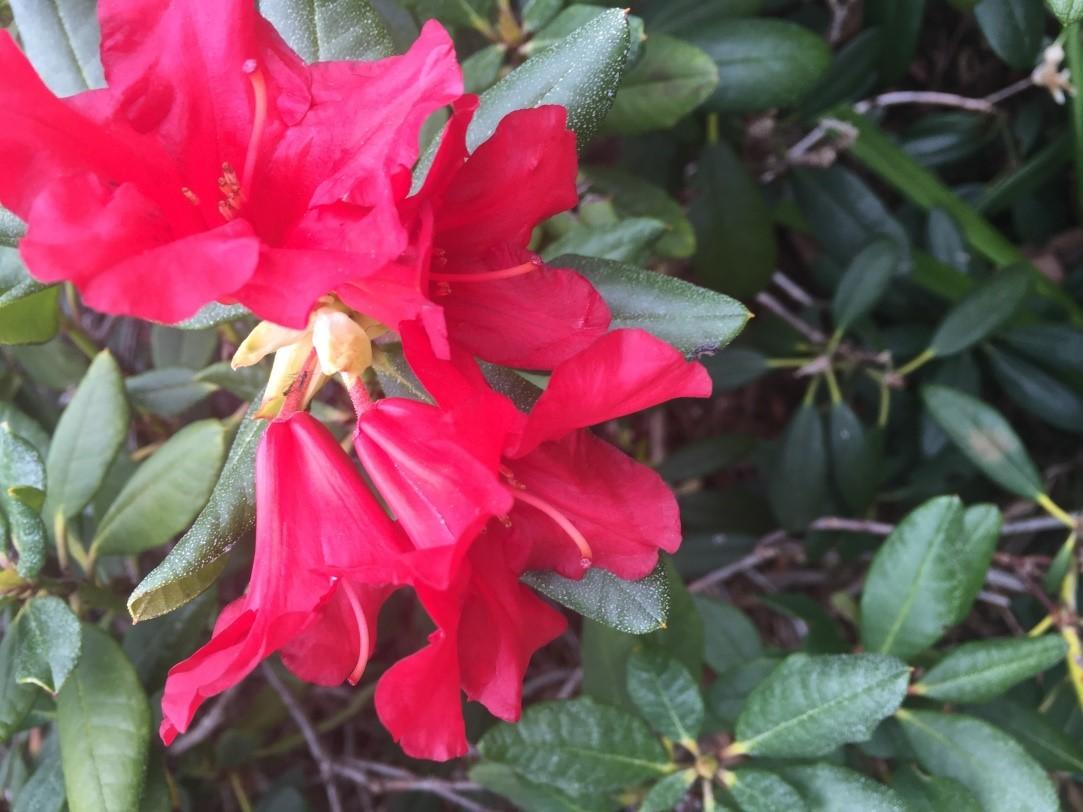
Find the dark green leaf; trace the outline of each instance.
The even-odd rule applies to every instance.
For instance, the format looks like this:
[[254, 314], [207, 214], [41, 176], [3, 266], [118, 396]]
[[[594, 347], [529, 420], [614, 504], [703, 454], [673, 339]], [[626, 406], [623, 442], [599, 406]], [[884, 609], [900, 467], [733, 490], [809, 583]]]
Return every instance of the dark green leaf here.
[[151, 413], [166, 416], [173, 416], [181, 414], [205, 398], [217, 389], [214, 385], [198, 378], [198, 373], [190, 369], [175, 367], [152, 370], [127, 378], [125, 382], [126, 390], [136, 406]]
[[1062, 660], [1066, 652], [1066, 644], [1058, 635], [1047, 635], [1042, 637], [1005, 640], [984, 640], [971, 642], [958, 647], [925, 674], [912, 688], [914, 693], [944, 702], [961, 703], [980, 703], [996, 698], [1017, 684], [1052, 667]]
[[879, 484], [882, 461], [880, 434], [878, 429], [867, 431], [849, 405], [842, 401], [831, 405], [828, 421], [828, 438], [834, 483], [847, 506], [856, 513], [863, 513], [874, 500]]
[[921, 765], [929, 772], [956, 780], [968, 788], [978, 799], [984, 812], [1056, 812], [1060, 807], [1054, 787], [1042, 769], [1016, 741], [987, 723], [962, 715], [947, 715], [926, 711], [907, 710], [899, 713], [898, 717]]
[[750, 312], [738, 302], [724, 295], [708, 291], [673, 277], [625, 264], [587, 257], [567, 255], [555, 258], [552, 263], [555, 267], [572, 268], [586, 276], [601, 294], [612, 312], [614, 329], [627, 328], [643, 328], [689, 355], [712, 350], [727, 344], [734, 339], [750, 318]]
[[654, 784], [645, 796], [638, 808], [638, 812], [670, 812], [678, 807], [696, 779], [697, 775], [695, 769], [686, 769], [670, 775]]
[[728, 113], [750, 112], [794, 105], [812, 88], [828, 68], [831, 54], [825, 41], [800, 25], [776, 19], [713, 19], [683, 33], [684, 37], [707, 52], [718, 66], [720, 80], [716, 90], [707, 103], [711, 109]]
[[761, 769], [751, 767], [737, 769], [727, 781], [727, 787], [744, 812], [775, 812], [780, 809], [789, 812], [802, 812], [808, 808], [798, 791], [779, 776]]
[[11, 632], [17, 636], [15, 678], [18, 682], [33, 684], [55, 695], [61, 688], [79, 660], [81, 641], [79, 621], [65, 603], [55, 596], [40, 596], [29, 601], [18, 615]]
[[25, 785], [18, 791], [11, 812], [61, 812], [66, 802], [63, 773], [59, 749], [59, 737], [53, 733], [46, 740], [39, 757], [36, 769]]
[[646, 0], [642, 5], [642, 12], [651, 33], [665, 33], [685, 37], [693, 33], [703, 25], [723, 18], [753, 16], [759, 13], [763, 6], [763, 0]]
[[526, 32], [536, 32], [549, 23], [557, 15], [564, 4], [564, 0], [524, 0], [522, 4], [521, 19], [523, 27]]
[[931, 340], [929, 347], [938, 357], [949, 356], [969, 348], [988, 337], [1013, 316], [1022, 304], [1030, 288], [1032, 272], [1023, 266], [1013, 266], [997, 272], [991, 278], [974, 289], [948, 313]]
[[158, 368], [180, 367], [192, 370], [199, 370], [211, 363], [218, 345], [218, 334], [213, 330], [180, 330], [156, 324], [151, 330], [151, 355], [154, 366]]
[[469, 93], [479, 94], [491, 87], [496, 82], [507, 55], [507, 47], [501, 44], [495, 44], [478, 51], [462, 62], [465, 91]]
[[717, 472], [745, 460], [757, 445], [756, 439], [747, 435], [738, 434], [734, 435], [723, 435], [690, 443], [672, 453], [657, 468], [660, 475], [668, 481], [674, 482], [706, 476]]
[[868, 650], [908, 658], [926, 649], [938, 640], [958, 616], [962, 582], [961, 563], [954, 548], [963, 530], [963, 508], [958, 497], [944, 496], [930, 500], [906, 516], [885, 541], [874, 559], [866, 580], [861, 602], [861, 640]]
[[804, 118], [812, 118], [844, 102], [851, 102], [863, 97], [875, 86], [877, 78], [876, 67], [884, 52], [884, 38], [880, 28], [871, 28], [861, 32], [836, 53], [830, 67], [817, 84], [807, 94], [799, 110]]
[[193, 317], [171, 326], [177, 329], [204, 330], [228, 322], [233, 321], [250, 313], [244, 306], [238, 304], [230, 305], [223, 305], [215, 301], [201, 308]]
[[655, 731], [673, 741], [691, 745], [697, 740], [704, 720], [704, 705], [696, 681], [684, 666], [673, 658], [656, 651], [634, 651], [628, 661], [627, 682], [628, 694], [639, 712]]
[[781, 774], [788, 783], [796, 787], [804, 799], [810, 812], [906, 812], [910, 812], [896, 793], [864, 775], [843, 767], [822, 763], [809, 766], [797, 766], [784, 769]]
[[998, 541], [1002, 525], [1002, 518], [999, 510], [993, 505], [983, 504], [969, 507], [964, 511], [962, 531], [955, 549], [961, 575], [961, 587], [957, 606], [958, 612], [952, 621], [952, 625], [962, 622], [967, 616], [982, 587]]
[[10, 0], [23, 47], [38, 73], [49, 87], [59, 96], [69, 96], [85, 90], [102, 87], [105, 83], [99, 56], [100, 35], [96, 0]]
[[1015, 702], [1001, 700], [991, 704], [967, 708], [968, 712], [1004, 730], [1026, 749], [1028, 753], [1047, 769], [1083, 775], [1083, 749], [1057, 726], [1052, 718]]
[[666, 231], [666, 224], [659, 220], [634, 216], [612, 224], [578, 225], [546, 247], [542, 254], [543, 259], [550, 261], [563, 254], [576, 254], [621, 262], [636, 262], [642, 260], [648, 247], [658, 240]]
[[530, 572], [523, 575], [523, 581], [552, 599], [584, 616], [629, 634], [644, 634], [665, 626], [669, 608], [669, 595], [665, 567], [660, 564], [650, 575], [639, 581], [627, 581], [597, 567], [589, 568], [581, 580], [574, 581], [550, 572]]
[[584, 166], [580, 170], [589, 182], [591, 191], [609, 198], [618, 214], [623, 217], [646, 217], [664, 222], [669, 230], [655, 243], [654, 250], [661, 256], [675, 258], [687, 258], [693, 254], [696, 246], [695, 234], [682, 206], [670, 197], [666, 191], [631, 173], [607, 167]]
[[225, 452], [225, 428], [218, 420], [209, 419], [192, 423], [174, 435], [140, 466], [111, 505], [99, 525], [90, 549], [104, 555], [114, 554], [133, 555], [163, 544], [189, 525], [206, 503], [216, 482]]
[[254, 489], [256, 450], [267, 424], [249, 417], [242, 422], [210, 498], [192, 526], [167, 556], [165, 560], [147, 575], [128, 599], [129, 612], [136, 622], [166, 613], [190, 601], [213, 583], [226, 565], [226, 554], [241, 537], [253, 528], [255, 520]]
[[702, 360], [712, 379], [715, 393], [736, 390], [760, 378], [772, 370], [766, 356], [758, 351], [741, 348], [730, 348]]
[[87, 505], [100, 486], [111, 462], [120, 449], [128, 430], [128, 406], [125, 398], [121, 373], [111, 354], [103, 350], [94, 360], [58, 423], [49, 452], [46, 467], [48, 485], [47, 498], [43, 513], [47, 521], [75, 516]]
[[573, 794], [613, 790], [668, 774], [674, 769], [664, 750], [645, 723], [621, 710], [598, 704], [587, 697], [574, 700], [544, 703], [528, 708], [517, 725], [500, 724], [485, 734], [477, 746], [486, 759], [509, 766], [536, 782], [551, 785]]
[[661, 35], [652, 37], [645, 46], [643, 55], [625, 77], [604, 126], [607, 131], [625, 134], [631, 134], [670, 128], [700, 105], [715, 90], [719, 77], [718, 70], [710, 56], [694, 46], [675, 38]]
[[974, 8], [975, 17], [983, 33], [995, 52], [1010, 66], [1020, 70], [1032, 68], [1041, 48], [1045, 25], [1044, 12], [1040, 3], [1033, 0], [981, 0]]
[[25, 497], [21, 498], [21, 489], [30, 488], [40, 493], [46, 486], [45, 468], [36, 449], [25, 440], [13, 433], [8, 423], [0, 421], [0, 545], [5, 547], [9, 540], [18, 554], [18, 572], [27, 579], [35, 577], [45, 562], [47, 534], [38, 508], [27, 504]]
[[743, 612], [734, 607], [711, 598], [696, 596], [695, 604], [703, 621], [705, 642], [704, 657], [706, 662], [716, 673], [721, 674], [743, 663], [761, 657], [762, 647], [756, 627]]
[[820, 516], [828, 494], [828, 458], [822, 418], [815, 406], [803, 405], [796, 410], [782, 438], [773, 463], [768, 484], [768, 493], [773, 511], [785, 529], [795, 531], [803, 530], [814, 520]]
[[123, 647], [142, 682], [150, 692], [162, 686], [167, 671], [181, 657], [192, 651], [203, 641], [209, 622], [218, 608], [216, 591], [213, 587], [181, 607], [162, 616], [138, 623], [124, 636]]
[[511, 801], [519, 808], [533, 812], [608, 812], [613, 809], [613, 804], [599, 798], [572, 797], [548, 785], [531, 781], [505, 765], [483, 762], [470, 769], [469, 776], [472, 781]]
[[27, 683], [20, 682], [15, 678], [18, 672], [17, 649], [19, 642], [19, 635], [9, 628], [0, 642], [0, 741], [6, 741], [21, 728], [23, 722], [40, 693], [36, 687]]
[[922, 389], [922, 397], [926, 408], [936, 422], [962, 451], [983, 473], [1002, 487], [1024, 498], [1034, 498], [1043, 492], [1041, 477], [1020, 440], [1009, 424], [996, 410], [977, 399], [946, 386], [928, 385]]
[[1010, 352], [996, 350], [992, 347], [986, 347], [985, 351], [990, 361], [993, 372], [1004, 391], [1022, 408], [1053, 426], [1066, 431], [1077, 433], [1083, 432], [1083, 395], [1060, 378], [1049, 374], [1039, 367]]
[[853, 259], [839, 283], [832, 302], [832, 311], [837, 329], [844, 331], [873, 310], [886, 293], [899, 267], [900, 257], [896, 242], [881, 238], [871, 243]]
[[895, 712], [905, 696], [910, 669], [897, 658], [875, 654], [811, 656], [794, 653], [751, 693], [737, 721], [735, 749], [740, 752], [769, 757], [810, 758], [826, 754], [842, 744], [868, 740], [881, 720]]
[[108, 634], [93, 626], [83, 625], [82, 653], [79, 663], [57, 698], [57, 716], [66, 791], [71, 812], [130, 812], [137, 809], [144, 782], [150, 738], [150, 708], [135, 672], [120, 648]]
[[707, 144], [701, 155], [693, 186], [696, 196], [689, 210], [689, 217], [697, 234], [697, 249], [693, 262], [698, 279], [713, 288], [740, 297], [751, 297], [765, 287], [775, 269], [776, 247], [771, 215], [760, 189], [732, 148], [724, 141]]
[[1014, 349], [1036, 361], [1066, 371], [1083, 373], [1083, 332], [1076, 327], [1066, 324], [1044, 323], [1035, 323], [1012, 328], [1001, 333], [1000, 338]]
[[952, 779], [927, 775], [912, 766], [894, 773], [892, 787], [903, 799], [911, 812], [983, 812], [976, 798], [960, 783]]
[[836, 654], [850, 652], [851, 646], [843, 636], [826, 606], [807, 595], [792, 593], [779, 593], [761, 596], [760, 602], [770, 608], [787, 616], [801, 620], [806, 628], [804, 650], [811, 654]]
[[632, 704], [626, 689], [626, 678], [627, 662], [632, 652], [639, 643], [639, 637], [617, 631], [609, 626], [584, 618], [580, 642], [580, 659], [583, 672], [582, 693], [610, 705], [632, 709]]
[[880, 71], [882, 79], [887, 82], [894, 82], [902, 79], [912, 64], [917, 47], [925, 6], [925, 0], [907, 0], [901, 3], [896, 0], [866, 0], [865, 11], [867, 23], [881, 28], [882, 34], [880, 57]]
[[714, 717], [727, 724], [735, 723], [749, 694], [773, 672], [780, 664], [782, 660], [766, 657], [762, 657], [737, 664], [728, 670], [711, 683], [707, 696], [709, 709]]
[[383, 19], [368, 0], [260, 0], [260, 11], [272, 24], [291, 47], [307, 62], [343, 60], [373, 60], [393, 55], [394, 51], [390, 34]]

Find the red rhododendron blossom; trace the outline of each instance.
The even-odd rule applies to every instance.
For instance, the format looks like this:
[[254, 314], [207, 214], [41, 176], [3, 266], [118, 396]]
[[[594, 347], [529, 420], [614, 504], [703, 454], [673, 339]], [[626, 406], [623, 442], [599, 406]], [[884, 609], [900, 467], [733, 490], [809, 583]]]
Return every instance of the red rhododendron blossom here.
[[391, 309], [373, 310], [373, 300], [382, 298], [369, 278], [339, 290], [342, 300], [392, 326], [411, 319], [421, 319], [441, 356], [447, 356], [442, 326], [431, 313], [432, 301], [444, 309], [448, 337], [485, 361], [528, 369], [549, 369], [582, 349], [609, 329], [610, 310], [590, 282], [575, 271], [549, 267], [527, 249], [533, 229], [543, 220], [577, 205], [575, 135], [566, 127], [567, 113], [563, 107], [549, 106], [512, 112], [502, 120], [491, 137], [469, 155], [466, 134], [477, 106], [477, 98], [469, 95], [458, 101], [420, 192], [403, 203], [403, 221], [415, 223], [411, 248], [386, 275], [398, 286], [406, 279], [414, 279], [415, 295], [398, 290]]
[[187, 728], [202, 701], [237, 684], [268, 656], [279, 651], [286, 666], [301, 679], [330, 685], [358, 681], [374, 644], [376, 618], [380, 605], [400, 578], [395, 561], [407, 546], [399, 531], [376, 502], [358, 472], [326, 428], [306, 413], [297, 413], [271, 423], [261, 443], [256, 462], [256, 542], [251, 579], [244, 596], [226, 607], [218, 619], [210, 642], [170, 670], [162, 700], [163, 720], [160, 733], [166, 745]]
[[395, 664], [379, 679], [374, 703], [381, 721], [408, 756], [442, 761], [465, 755], [468, 749], [462, 712], [462, 693], [485, 706], [492, 714], [507, 721], [517, 721], [521, 711], [523, 677], [533, 653], [563, 633], [567, 620], [519, 581], [519, 572], [511, 566], [498, 540], [482, 537], [474, 544], [453, 585], [443, 592], [419, 585], [417, 595], [437, 628], [424, 648]]
[[7, 32], [0, 34], [0, 202], [29, 224], [20, 250], [33, 276], [45, 282], [73, 281], [90, 307], [169, 323], [181, 320], [212, 300], [237, 300], [274, 323], [302, 327], [316, 298], [352, 278], [377, 271], [406, 250], [410, 235], [399, 219], [398, 204], [408, 193], [420, 127], [428, 114], [461, 95], [462, 84], [451, 41], [441, 27], [430, 22], [408, 54], [375, 62], [330, 62], [306, 66], [257, 12], [254, 0], [101, 0], [102, 56], [108, 87], [60, 100], [44, 86]]

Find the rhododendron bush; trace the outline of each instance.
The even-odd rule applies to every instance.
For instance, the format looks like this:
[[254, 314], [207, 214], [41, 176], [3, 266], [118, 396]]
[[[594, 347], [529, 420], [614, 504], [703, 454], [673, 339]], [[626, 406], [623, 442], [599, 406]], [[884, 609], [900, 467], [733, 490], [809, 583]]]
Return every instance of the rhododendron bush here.
[[[1082, 774], [1083, 648], [1078, 634], [1076, 517], [1053, 499], [1070, 498], [1078, 461], [1048, 436], [1083, 432], [1078, 289], [1020, 251], [981, 211], [1025, 203], [1071, 154], [1067, 140], [1038, 145], [1044, 115], [1075, 93], [1059, 62], [1083, 61], [1075, 10], [1032, 0], [981, 0], [974, 13], [983, 43], [1023, 79], [984, 99], [931, 91], [866, 97], [905, 74], [918, 51], [926, 4], [650, 0], [625, 8], [544, 0], [7, 0], [0, 12], [0, 605], [0, 782], [14, 810], [377, 809], [1050, 809], [1081, 797], [1066, 775]], [[1033, 93], [1033, 111], [1000, 134], [1020, 168], [981, 197], [931, 170], [967, 158], [962, 122], [901, 143], [887, 134], [881, 108], [916, 102], [993, 118], [1019, 93]], [[981, 394], [984, 369], [1023, 411], [1028, 440]], [[1028, 540], [996, 550], [1000, 534]]]

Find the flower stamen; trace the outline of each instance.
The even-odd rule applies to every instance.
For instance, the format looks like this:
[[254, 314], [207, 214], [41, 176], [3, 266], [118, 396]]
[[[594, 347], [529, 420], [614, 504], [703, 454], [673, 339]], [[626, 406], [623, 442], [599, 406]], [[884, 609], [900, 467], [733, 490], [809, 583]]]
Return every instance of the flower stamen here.
[[593, 560], [593, 552], [585, 537], [565, 515], [554, 506], [545, 500], [521, 490], [513, 489], [512, 493], [515, 498], [541, 511], [560, 527], [569, 538], [574, 542], [582, 556], [580, 563], [584, 569], [588, 568]]
[[358, 597], [349, 582], [340, 580], [340, 587], [344, 590], [358, 627], [359, 641], [359, 654], [355, 666], [348, 679], [351, 685], [356, 685], [365, 671], [371, 652], [371, 643], [368, 624]]
[[268, 102], [268, 97], [265, 77], [256, 59], [249, 59], [244, 64], [242, 69], [248, 77], [253, 89], [254, 104], [253, 123], [242, 176], [241, 187], [244, 193], [250, 193], [261, 141], [267, 120]]
[[495, 271], [471, 273], [450, 273], [432, 272], [429, 276], [432, 281], [440, 283], [465, 282], [482, 282], [495, 281], [517, 277], [531, 272], [540, 267], [541, 263], [536, 258], [518, 265]]

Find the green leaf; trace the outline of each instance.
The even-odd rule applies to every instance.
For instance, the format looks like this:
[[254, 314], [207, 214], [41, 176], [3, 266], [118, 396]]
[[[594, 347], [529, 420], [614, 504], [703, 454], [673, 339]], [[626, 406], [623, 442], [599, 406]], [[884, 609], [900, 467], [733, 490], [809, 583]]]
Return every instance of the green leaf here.
[[561, 10], [565, 0], [525, 0], [521, 4], [521, 20], [524, 30], [529, 33], [536, 32], [553, 20]]
[[862, 594], [860, 624], [862, 642], [867, 650], [908, 658], [923, 651], [937, 641], [956, 619], [961, 598], [962, 575], [955, 545], [963, 529], [963, 507], [958, 497], [944, 496], [930, 500], [906, 516], [885, 541], [875, 557], [869, 571]]
[[255, 459], [257, 448], [268, 423], [249, 417], [241, 423], [217, 482], [206, 504], [192, 526], [161, 563], [144, 578], [128, 599], [128, 608], [134, 622], [159, 616], [190, 601], [210, 586], [226, 566], [226, 554], [239, 539], [253, 528], [255, 521]]
[[788, 616], [802, 621], [805, 628], [803, 650], [810, 654], [835, 654], [846, 653], [851, 650], [851, 645], [844, 637], [829, 611], [829, 607], [807, 595], [795, 593], [779, 593], [760, 596], [760, 601], [764, 606]]
[[43, 459], [47, 457], [50, 440], [49, 435], [38, 422], [21, 411], [12, 403], [0, 401], [0, 424], [7, 423], [12, 433], [29, 442]]
[[707, 694], [707, 705], [713, 717], [727, 724], [733, 724], [740, 714], [749, 695], [759, 685], [780, 665], [781, 660], [773, 657], [762, 657], [738, 664], [717, 677], [711, 684]]
[[718, 69], [711, 57], [698, 48], [681, 40], [659, 34], [650, 38], [640, 59], [625, 77], [604, 125], [605, 130], [626, 135], [671, 128], [700, 105], [714, 91], [719, 79]]
[[101, 88], [105, 82], [99, 55], [100, 34], [97, 15], [97, 3], [93, 0], [9, 0], [23, 48], [40, 76], [55, 94], [62, 96], [69, 96], [88, 89]]
[[1066, 653], [1066, 643], [1056, 634], [1036, 638], [974, 641], [958, 647], [925, 674], [911, 689], [914, 693], [944, 702], [961, 703], [981, 703], [995, 698], [1021, 682], [1045, 671], [1060, 662]]
[[696, 779], [697, 775], [695, 769], [686, 769], [666, 777], [654, 784], [645, 796], [638, 808], [638, 812], [670, 812], [678, 807]]
[[552, 260], [553, 266], [575, 269], [589, 279], [605, 300], [613, 316], [612, 329], [631, 328], [644, 329], [689, 355], [699, 354], [729, 344], [744, 327], [751, 315], [743, 305], [727, 296], [709, 291], [676, 278], [630, 265], [588, 257], [565, 255]]
[[633, 706], [627, 694], [626, 683], [627, 662], [641, 638], [618, 631], [607, 625], [583, 618], [579, 649], [581, 666], [583, 671], [582, 693], [606, 704], [625, 708], [631, 710]]
[[484, 762], [472, 767], [469, 772], [470, 780], [509, 800], [521, 809], [537, 812], [608, 812], [613, 809], [613, 804], [598, 798], [572, 797], [548, 785], [531, 781], [504, 765]]
[[828, 437], [833, 480], [845, 504], [857, 514], [864, 513], [875, 498], [880, 481], [882, 461], [881, 444], [881, 434], [879, 430], [867, 431], [849, 405], [841, 401], [831, 405], [828, 417]]
[[665, 190], [631, 173], [609, 167], [583, 166], [580, 171], [590, 183], [590, 191], [604, 196], [609, 199], [618, 215], [625, 217], [646, 217], [664, 222], [669, 230], [654, 245], [654, 251], [661, 256], [671, 258], [688, 258], [694, 253], [696, 246], [695, 234], [682, 206], [670, 197]]
[[139, 408], [150, 413], [165, 416], [175, 416], [183, 413], [215, 391], [217, 387], [198, 378], [198, 373], [190, 369], [176, 367], [172, 368], [155, 369], [127, 378], [125, 382], [126, 390], [134, 404]]
[[[60, 288], [56, 286], [31, 291], [23, 296], [19, 288], [9, 290], [0, 295], [0, 344], [12, 345], [23, 344], [37, 344], [49, 341], [57, 334], [59, 323], [58, 299]], [[41, 287], [36, 284], [30, 285], [31, 289]]]
[[994, 409], [976, 398], [946, 386], [928, 385], [922, 388], [923, 402], [930, 415], [974, 465], [988, 477], [1005, 489], [1027, 499], [1037, 498], [1043, 490], [1041, 477], [1019, 438], [1005, 419]]
[[462, 62], [464, 88], [467, 93], [479, 94], [493, 85], [497, 81], [507, 55], [507, 47], [502, 44], [496, 44], [480, 49]]
[[880, 28], [872, 27], [861, 32], [837, 51], [829, 68], [814, 87], [806, 94], [799, 111], [802, 118], [811, 119], [843, 102], [853, 102], [868, 95], [877, 83], [877, 64], [884, 51], [884, 35]]
[[1051, 375], [1038, 366], [1012, 353], [998, 350], [986, 345], [984, 349], [995, 377], [1009, 397], [1022, 408], [1053, 426], [1069, 432], [1083, 433], [1083, 395], [1074, 387], [1066, 383], [1063, 378]]
[[1046, 0], [1049, 7], [1062, 25], [1067, 26], [1083, 20], [1083, 0]]
[[759, 13], [763, 6], [763, 0], [645, 0], [642, 12], [652, 35], [656, 33], [665, 33], [686, 37], [704, 25], [723, 18], [753, 16]]
[[750, 694], [736, 725], [736, 743], [730, 747], [735, 752], [771, 757], [813, 758], [830, 752], [840, 745], [868, 740], [881, 720], [895, 712], [905, 696], [910, 669], [897, 658], [875, 654], [811, 656], [794, 653]]
[[966, 509], [963, 516], [962, 534], [954, 546], [961, 576], [961, 587], [957, 607], [958, 611], [951, 625], [955, 625], [963, 621], [969, 614], [974, 602], [984, 585], [986, 575], [998, 542], [1002, 525], [1002, 518], [999, 510], [995, 505], [983, 504], [972, 506]]
[[188, 526], [206, 504], [217, 479], [225, 452], [225, 428], [218, 420], [209, 419], [192, 423], [174, 435], [139, 467], [102, 518], [91, 546], [92, 550], [104, 555], [133, 555], [163, 544]]
[[1045, 25], [1045, 15], [1040, 3], [1030, 0], [982, 0], [974, 7], [974, 15], [982, 32], [995, 52], [1010, 66], [1019, 70], [1028, 70], [1033, 67], [1041, 48]]
[[11, 812], [60, 812], [64, 807], [66, 800], [58, 737], [54, 732], [47, 738], [39, 757], [36, 769], [25, 785], [18, 791]]
[[771, 216], [760, 188], [732, 148], [722, 140], [704, 146], [693, 183], [695, 196], [688, 213], [696, 232], [697, 249], [693, 262], [697, 278], [712, 288], [740, 297], [751, 297], [764, 288], [775, 270], [776, 246]]
[[894, 0], [867, 0], [865, 6], [866, 24], [879, 26], [882, 32], [880, 55], [880, 73], [884, 82], [896, 82], [904, 77], [913, 62], [920, 35], [926, 0], [908, 0], [902, 4]]
[[106, 350], [97, 355], [60, 419], [53, 437], [46, 465], [48, 485], [47, 498], [43, 513], [47, 521], [57, 518], [68, 518], [81, 512], [97, 491], [113, 459], [120, 449], [127, 433], [129, 413], [120, 371], [110, 352]]
[[634, 651], [628, 661], [627, 682], [628, 694], [639, 712], [655, 731], [673, 741], [689, 744], [697, 741], [704, 719], [704, 704], [697, 684], [688, 670], [675, 659], [656, 651]]
[[218, 608], [216, 590], [211, 588], [183, 606], [162, 616], [138, 623], [124, 636], [123, 647], [142, 683], [152, 692], [162, 686], [169, 668], [177, 662], [179, 658], [195, 650], [205, 637], [206, 630]]
[[577, 254], [620, 262], [636, 262], [642, 259], [647, 249], [665, 233], [666, 225], [661, 221], [649, 218], [633, 217], [610, 224], [588, 225], [578, 225], [542, 250], [542, 257], [548, 262], [563, 254]]
[[626, 581], [598, 567], [588, 569], [581, 580], [574, 581], [550, 572], [528, 572], [521, 577], [524, 582], [553, 600], [588, 618], [629, 634], [644, 634], [665, 626], [670, 600], [665, 567], [661, 563], [651, 574], [639, 581]]
[[707, 103], [708, 108], [725, 113], [741, 113], [793, 106], [812, 88], [829, 67], [831, 54], [825, 41], [801, 25], [776, 19], [718, 19], [707, 21], [682, 35], [708, 53], [718, 66], [719, 82], [716, 90]]
[[17, 636], [15, 678], [18, 682], [36, 685], [53, 694], [59, 692], [79, 660], [81, 641], [79, 621], [66, 603], [54, 596], [40, 596], [30, 600], [16, 618], [12, 632]]
[[150, 708], [135, 672], [117, 643], [106, 633], [94, 626], [83, 625], [82, 657], [58, 696], [57, 717], [66, 791], [70, 812], [130, 812], [137, 809], [144, 782], [150, 739]]
[[1060, 729], [1048, 715], [1036, 711], [1012, 701], [1001, 700], [990, 704], [967, 708], [967, 712], [1001, 728], [1012, 736], [1027, 752], [1047, 769], [1083, 775], [1083, 749]]
[[903, 798], [911, 812], [983, 812], [975, 797], [960, 783], [952, 779], [925, 775], [912, 766], [895, 772], [891, 786]]
[[803, 404], [794, 413], [773, 459], [768, 484], [768, 494], [773, 511], [784, 528], [794, 531], [803, 530], [821, 514], [828, 495], [828, 459], [823, 422], [817, 408]]
[[975, 288], [961, 301], [952, 308], [933, 336], [929, 348], [939, 357], [949, 356], [970, 348], [993, 333], [1016, 313], [1030, 289], [1032, 274], [1026, 267], [1013, 266], [997, 272], [989, 279]]
[[718, 675], [745, 662], [756, 659], [762, 655], [762, 647], [757, 629], [750, 619], [737, 608], [711, 598], [695, 596], [695, 605], [703, 620], [705, 639], [704, 660]]
[[809, 766], [788, 767], [782, 771], [783, 778], [798, 789], [811, 812], [910, 812], [895, 792], [865, 776], [848, 768], [822, 763]]
[[390, 34], [383, 19], [369, 0], [260, 0], [260, 11], [272, 24], [291, 47], [307, 62], [346, 60], [374, 60], [394, 55], [394, 50]]
[[177, 329], [188, 330], [204, 330], [249, 315], [249, 311], [242, 305], [237, 304], [231, 305], [225, 305], [215, 302], [211, 302], [202, 308], [190, 318], [171, 326]]
[[1041, 322], [1013, 327], [1002, 332], [998, 337], [1013, 349], [1042, 364], [1067, 371], [1083, 373], [1083, 332], [1073, 325]]
[[954, 779], [968, 788], [978, 799], [984, 812], [1056, 812], [1060, 807], [1055, 790], [1047, 775], [1016, 741], [989, 724], [964, 715], [948, 715], [927, 711], [908, 710], [899, 712], [898, 717], [909, 742], [922, 766], [931, 773]]
[[27, 683], [20, 682], [15, 678], [18, 672], [17, 651], [20, 636], [10, 627], [0, 642], [0, 741], [7, 741], [21, 729], [23, 722], [40, 693], [36, 687]]
[[780, 809], [789, 812], [803, 812], [808, 808], [796, 789], [774, 773], [752, 767], [736, 769], [727, 783], [727, 787], [744, 812], [775, 812]]
[[154, 325], [151, 329], [151, 355], [154, 366], [158, 368], [180, 367], [192, 370], [200, 370], [212, 362], [219, 342], [218, 334], [212, 329], [200, 330], [180, 330], [160, 325]]
[[509, 766], [536, 782], [551, 785], [572, 794], [602, 792], [619, 789], [668, 774], [674, 769], [664, 750], [645, 723], [621, 710], [599, 704], [587, 697], [572, 700], [542, 703], [529, 708], [517, 725], [501, 724], [489, 730], [478, 743], [479, 750], [486, 759]]
[[39, 492], [46, 488], [45, 469], [37, 450], [25, 440], [13, 433], [8, 423], [0, 421], [0, 541], [5, 547], [9, 540], [18, 554], [18, 571], [23, 577], [34, 578], [45, 562], [46, 550], [46, 530], [38, 509], [27, 504], [21, 489], [31, 488]]
[[837, 329], [844, 331], [872, 311], [886, 293], [899, 267], [900, 255], [896, 244], [891, 240], [880, 238], [870, 244], [853, 259], [839, 283], [832, 302], [832, 312]]
[[570, 128], [576, 132], [580, 146], [587, 143], [609, 111], [624, 72], [625, 56], [630, 44], [628, 20], [622, 9], [607, 9], [588, 23], [540, 54], [530, 59], [482, 95], [480, 105], [468, 132], [468, 146], [472, 151], [492, 135], [501, 119], [511, 111], [558, 103], [567, 108]]
[[20, 219], [7, 209], [0, 207], [0, 246], [13, 248], [17, 246], [19, 242], [25, 233], [25, 226]]

